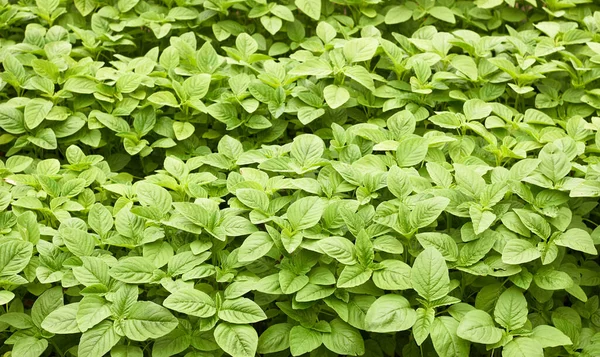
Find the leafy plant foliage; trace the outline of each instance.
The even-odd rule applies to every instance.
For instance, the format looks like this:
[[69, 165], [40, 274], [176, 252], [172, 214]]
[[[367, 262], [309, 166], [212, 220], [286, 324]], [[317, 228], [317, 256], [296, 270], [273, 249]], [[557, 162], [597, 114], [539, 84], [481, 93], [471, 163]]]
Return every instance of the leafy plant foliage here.
[[62, 356], [101, 357], [336, 356], [484, 356], [488, 357], [600, 356], [600, 228], [600, 116], [600, 3], [590, 0], [416, 0], [412, 1], [322, 0], [147, 0], [0, 0], [0, 177], [0, 354], [15, 357]]

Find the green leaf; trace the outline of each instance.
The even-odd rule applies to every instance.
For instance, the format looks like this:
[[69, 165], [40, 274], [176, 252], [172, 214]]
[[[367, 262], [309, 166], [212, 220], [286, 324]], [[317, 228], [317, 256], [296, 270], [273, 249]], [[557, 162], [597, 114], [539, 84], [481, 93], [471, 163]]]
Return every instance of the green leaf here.
[[317, 331], [306, 328], [299, 325], [292, 328], [289, 333], [289, 343], [290, 351], [292, 356], [300, 356], [304, 354], [308, 353], [316, 349], [321, 345], [323, 340], [322, 333]]
[[421, 228], [426, 227], [435, 221], [439, 216], [446, 208], [450, 202], [449, 198], [441, 197], [435, 197], [418, 201], [415, 206], [409, 217], [410, 223], [413, 228]]
[[411, 270], [411, 279], [413, 288], [420, 296], [428, 301], [433, 301], [442, 298], [448, 294], [450, 281], [445, 260], [441, 253], [434, 248], [432, 247], [426, 249], [417, 256]]
[[164, 300], [163, 305], [168, 308], [175, 311], [192, 316], [207, 318], [216, 314], [216, 306], [214, 301], [205, 293], [201, 291], [193, 289], [181, 289], [171, 294]]
[[180, 353], [186, 350], [190, 345], [192, 340], [192, 336], [186, 331], [180, 328], [181, 329], [176, 329], [167, 335], [157, 339], [154, 343], [152, 349], [152, 357], [169, 357], [176, 354]]
[[95, 0], [77, 0], [74, 2], [77, 9], [81, 14], [84, 17], [88, 15], [92, 12], [93, 12], [96, 6], [96, 4]]
[[412, 327], [416, 320], [417, 316], [416, 312], [410, 307], [410, 303], [403, 297], [399, 295], [384, 295], [376, 300], [369, 308], [365, 317], [365, 323], [368, 331], [383, 333], [401, 331], [407, 330]]
[[540, 151], [539, 156], [540, 161], [539, 168], [540, 172], [554, 182], [557, 182], [568, 174], [571, 170], [571, 163], [566, 154], [553, 144], [548, 144]]
[[33, 321], [36, 326], [40, 327], [45, 318], [52, 312], [60, 308], [64, 305], [62, 288], [59, 286], [55, 286], [43, 292], [36, 300], [31, 310], [31, 316]]
[[311, 18], [315, 20], [319, 20], [321, 13], [321, 0], [295, 0], [295, 5], [304, 13]]
[[126, 337], [134, 341], [144, 341], [148, 339], [155, 339], [167, 334], [177, 327], [178, 321], [168, 310], [161, 306], [149, 301], [138, 301], [133, 304], [121, 326]]
[[298, 200], [291, 204], [287, 211], [287, 218], [294, 230], [301, 230], [310, 228], [316, 225], [320, 220], [326, 205], [319, 197], [306, 197]]
[[475, 234], [481, 234], [486, 230], [493, 224], [496, 219], [496, 215], [492, 212], [487, 210], [482, 209], [476, 205], [472, 205], [469, 210], [469, 214], [473, 223], [473, 226]]
[[549, 224], [543, 217], [538, 214], [529, 211], [524, 209], [514, 209], [514, 211], [518, 216], [523, 224], [531, 231], [535, 234], [544, 239], [546, 239], [550, 236], [551, 228]]
[[437, 6], [430, 9], [429, 8], [429, 13], [434, 17], [443, 21], [454, 24], [455, 22], [455, 18], [454, 14], [449, 8], [441, 6]]
[[398, 260], [388, 259], [379, 263], [380, 269], [374, 271], [372, 278], [374, 284], [381, 289], [388, 290], [404, 290], [412, 288], [411, 281], [411, 267], [407, 264]]
[[68, 227], [62, 227], [59, 229], [60, 235], [70, 252], [77, 256], [88, 256], [92, 254], [94, 250], [96, 243], [95, 239], [91, 235], [86, 232], [76, 229]]
[[558, 329], [556, 327], [545, 325], [540, 325], [533, 328], [533, 332], [530, 336], [530, 338], [536, 341], [542, 348], [564, 346], [571, 345], [572, 343], [571, 339]]
[[136, 189], [137, 196], [139, 201], [142, 206], [151, 207], [156, 207], [163, 215], [167, 213], [171, 208], [172, 200], [171, 196], [167, 190], [157, 185], [145, 182], [141, 182], [137, 184]]
[[392, 166], [389, 171], [387, 177], [387, 187], [397, 198], [404, 199], [410, 195], [413, 190], [409, 175], [397, 166]]
[[79, 307], [79, 303], [74, 303], [62, 306], [50, 312], [44, 319], [41, 324], [41, 327], [46, 331], [57, 334], [68, 334], [81, 332], [77, 322], [77, 315]]
[[9, 303], [10, 301], [14, 299], [15, 295], [13, 292], [3, 290], [1, 291], [0, 292], [0, 305], [5, 305]]
[[190, 137], [195, 132], [195, 128], [194, 125], [188, 122], [174, 122], [173, 125], [173, 131], [177, 140], [182, 141]]
[[31, 258], [33, 250], [33, 244], [21, 240], [11, 239], [9, 240], [0, 241], [0, 276], [8, 276], [15, 275], [22, 271], [28, 264]]
[[425, 139], [421, 137], [414, 136], [401, 141], [400, 142], [396, 151], [396, 159], [399, 167], [409, 167], [414, 166], [422, 162], [427, 154], [428, 150], [428, 145]]
[[269, 252], [273, 246], [273, 241], [267, 232], [255, 232], [246, 238], [240, 247], [239, 251], [238, 256], [239, 261], [244, 262], [250, 262], [258, 260]]
[[494, 317], [497, 323], [504, 327], [509, 331], [516, 330], [524, 326], [527, 320], [528, 311], [527, 306], [527, 302], [521, 291], [518, 288], [512, 287], [502, 293], [498, 299], [494, 311]]
[[323, 93], [325, 100], [327, 104], [330, 108], [335, 109], [340, 107], [346, 103], [350, 98], [350, 94], [346, 88], [338, 86], [332, 84], [324, 88]]
[[50, 112], [53, 106], [52, 102], [40, 98], [36, 98], [29, 101], [25, 106], [24, 113], [24, 117], [25, 123], [28, 129], [34, 129], [40, 125], [44, 120]]
[[149, 283], [155, 280], [155, 276], [154, 275], [156, 268], [150, 261], [142, 257], [128, 257], [121, 260], [110, 269], [110, 276], [122, 282], [134, 284]]
[[84, 296], [82, 300], [79, 303], [79, 307], [77, 311], [76, 320], [80, 330], [84, 332], [95, 326], [110, 316], [111, 316], [111, 311], [107, 302], [101, 297], [91, 295], [89, 296]]
[[356, 259], [355, 248], [351, 241], [345, 238], [341, 237], [330, 237], [317, 241], [320, 248], [324, 253], [340, 262], [341, 263], [347, 265], [352, 265], [356, 263]]
[[267, 318], [264, 312], [256, 303], [249, 299], [245, 298], [238, 298], [231, 300], [225, 300], [219, 310], [218, 313], [219, 318], [227, 322], [240, 324], [249, 323], [255, 323], [263, 320]]
[[523, 264], [528, 262], [533, 261], [541, 257], [539, 250], [528, 241], [521, 239], [511, 239], [506, 243], [502, 252], [502, 261], [507, 264]]
[[431, 247], [434, 248], [441, 253], [445, 260], [450, 261], [455, 261], [458, 259], [459, 253], [458, 247], [456, 243], [453, 238], [448, 235], [444, 233], [436, 232], [426, 232], [424, 233], [418, 233], [416, 237], [421, 246], [426, 249]]
[[412, 328], [413, 335], [417, 344], [421, 345], [429, 335], [431, 328], [435, 318], [435, 310], [432, 308], [423, 309], [425, 308], [420, 308], [416, 310], [416, 320]]
[[178, 107], [179, 105], [178, 101], [172, 93], [167, 91], [160, 91], [154, 93], [147, 98], [149, 102], [156, 105], [160, 107], [165, 106], [174, 107]]
[[536, 285], [543, 289], [548, 290], [558, 290], [570, 288], [574, 283], [571, 277], [566, 273], [562, 271], [556, 270], [551, 267], [541, 267], [534, 275], [534, 281]]
[[212, 78], [210, 74], [196, 74], [186, 79], [183, 83], [183, 87], [186, 93], [189, 97], [199, 99], [203, 98], [208, 93]]
[[143, 354], [142, 349], [136, 346], [116, 345], [111, 350], [111, 357], [143, 357]]
[[502, 330], [494, 326], [494, 322], [491, 317], [485, 311], [479, 310], [473, 310], [465, 314], [461, 320], [457, 329], [457, 335], [461, 338], [472, 342], [486, 344], [493, 344], [499, 342], [502, 337]]
[[590, 234], [583, 230], [579, 228], [572, 228], [563, 233], [559, 234], [553, 241], [556, 245], [565, 247], [592, 255], [597, 255], [598, 253]]
[[331, 351], [340, 355], [357, 356], [364, 355], [365, 351], [364, 341], [358, 330], [348, 324], [337, 318], [331, 321], [330, 321], [331, 331], [332, 332], [323, 334], [323, 344]]
[[22, 336], [15, 342], [12, 349], [11, 356], [34, 357], [38, 357], [42, 355], [48, 346], [48, 341], [45, 339], [38, 339], [34, 337]]
[[244, 32], [237, 36], [236, 41], [236, 47], [244, 56], [248, 57], [253, 54], [258, 50], [258, 44], [255, 39], [248, 34]]
[[236, 325], [224, 322], [220, 324], [215, 328], [214, 333], [215, 340], [220, 348], [231, 356], [242, 357], [254, 357], [256, 353], [258, 342], [258, 336], [256, 330], [249, 325]]
[[463, 108], [465, 116], [470, 120], [476, 120], [484, 118], [488, 116], [492, 112], [492, 107], [483, 101], [479, 99], [471, 99], [464, 103]]
[[290, 332], [294, 326], [288, 323], [279, 323], [271, 326], [262, 333], [258, 339], [258, 345], [257, 352], [261, 354], [274, 353], [283, 351], [290, 348]]
[[95, 92], [97, 84], [94, 80], [84, 77], [69, 77], [63, 86], [64, 90], [80, 94], [91, 94]]
[[470, 346], [469, 342], [458, 337], [457, 332], [459, 322], [453, 318], [448, 316], [439, 316], [441, 317], [436, 317], [431, 327], [430, 334], [434, 348], [440, 357], [449, 357], [454, 356], [465, 357], [469, 357]]
[[55, 150], [57, 147], [57, 139], [55, 134], [53, 130], [49, 128], [44, 128], [36, 132], [35, 136], [30, 136], [26, 139], [33, 144], [43, 149], [50, 150]]
[[290, 154], [291, 157], [295, 160], [303, 167], [310, 167], [320, 161], [325, 149], [324, 144], [322, 139], [315, 135], [309, 134], [303, 134], [295, 137], [292, 143]]
[[337, 284], [337, 288], [350, 288], [358, 286], [368, 281], [372, 275], [372, 271], [369, 269], [357, 264], [358, 265], [354, 265], [346, 266], [341, 273], [338, 279]]
[[344, 55], [350, 63], [355, 62], [359, 62], [371, 60], [374, 56], [376, 52], [379, 45], [378, 41], [374, 38], [367, 37], [365, 38], [360, 38], [352, 39], [345, 43], [343, 50]]
[[298, 275], [288, 270], [281, 270], [278, 275], [278, 281], [282, 292], [286, 294], [290, 294], [294, 293], [298, 291], [308, 284], [309, 278], [305, 275]]
[[451, 63], [453, 67], [463, 74], [468, 78], [473, 81], [477, 81], [478, 77], [478, 71], [477, 66], [475, 62], [471, 57], [462, 55], [457, 55], [452, 58]]
[[408, 8], [403, 5], [398, 6], [391, 7], [388, 11], [385, 16], [385, 23], [389, 25], [406, 22], [413, 16], [413, 12]]
[[514, 339], [506, 344], [502, 351], [502, 357], [543, 357], [544, 353], [542, 348], [540, 344], [533, 339], [525, 337], [520, 337]]
[[112, 321], [104, 321], [82, 334], [78, 349], [78, 355], [94, 357], [100, 357], [105, 355], [111, 348], [117, 344], [121, 337], [117, 333]]

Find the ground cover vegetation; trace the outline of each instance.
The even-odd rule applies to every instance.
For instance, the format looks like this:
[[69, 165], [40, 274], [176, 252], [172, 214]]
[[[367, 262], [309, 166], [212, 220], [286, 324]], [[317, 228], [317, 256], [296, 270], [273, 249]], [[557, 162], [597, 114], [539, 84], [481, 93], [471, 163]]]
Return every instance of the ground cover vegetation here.
[[600, 243], [600, 117], [600, 4], [591, 0], [415, 0], [268, 0], [0, 0], [0, 339], [2, 356], [156, 357], [263, 356], [485, 356], [489, 357], [600, 356], [600, 268], [597, 247]]

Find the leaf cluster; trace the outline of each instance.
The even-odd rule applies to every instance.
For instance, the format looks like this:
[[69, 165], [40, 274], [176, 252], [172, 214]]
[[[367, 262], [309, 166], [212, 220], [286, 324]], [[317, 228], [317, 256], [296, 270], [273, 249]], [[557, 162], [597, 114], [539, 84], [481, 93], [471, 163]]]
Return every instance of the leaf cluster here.
[[600, 355], [600, 216], [598, 209], [600, 185], [600, 6], [592, 0], [423, 0], [388, 2], [377, 0], [107, 0], [43, 0], [15, 2], [0, 0], [0, 353], [14, 357], [151, 357], [356, 356], [523, 357]]

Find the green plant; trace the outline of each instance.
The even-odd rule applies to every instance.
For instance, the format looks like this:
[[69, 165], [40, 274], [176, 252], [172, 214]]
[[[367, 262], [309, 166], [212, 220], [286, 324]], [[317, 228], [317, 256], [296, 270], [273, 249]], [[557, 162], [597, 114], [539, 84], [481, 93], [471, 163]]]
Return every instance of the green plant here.
[[600, 91], [600, 6], [591, 0], [363, 1], [278, 0], [194, 1], [0, 0], [0, 247], [0, 353], [7, 357], [70, 356], [88, 357], [251, 356], [482, 356], [486, 357], [600, 356], [600, 237], [598, 205], [600, 194]]

